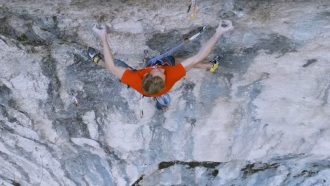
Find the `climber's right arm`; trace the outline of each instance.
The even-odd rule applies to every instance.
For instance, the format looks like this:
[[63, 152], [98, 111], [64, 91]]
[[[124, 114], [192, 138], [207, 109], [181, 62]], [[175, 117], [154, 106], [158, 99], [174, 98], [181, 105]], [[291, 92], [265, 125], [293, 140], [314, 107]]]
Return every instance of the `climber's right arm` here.
[[104, 59], [106, 68], [117, 77], [120, 79], [121, 79], [126, 69], [122, 67], [116, 66], [114, 63], [114, 59], [112, 54], [111, 49], [109, 46], [107, 37], [105, 35], [105, 37], [101, 39], [103, 47]]
[[101, 26], [103, 27], [97, 28], [95, 25], [93, 28], [94, 32], [98, 35], [101, 40], [103, 46], [103, 50], [105, 66], [110, 72], [120, 79], [123, 75], [126, 69], [121, 67], [116, 66], [114, 63], [114, 59], [112, 54], [111, 49], [108, 42], [107, 34], [107, 30], [106, 26]]

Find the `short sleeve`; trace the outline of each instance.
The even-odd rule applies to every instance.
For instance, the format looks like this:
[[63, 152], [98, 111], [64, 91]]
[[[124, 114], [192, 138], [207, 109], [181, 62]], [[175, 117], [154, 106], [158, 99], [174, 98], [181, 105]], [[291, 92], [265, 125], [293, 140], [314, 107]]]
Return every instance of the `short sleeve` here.
[[186, 71], [182, 64], [179, 64], [175, 66], [172, 66], [172, 68], [168, 68], [166, 76], [170, 82], [174, 84], [175, 82], [179, 80], [186, 75]]
[[139, 74], [140, 73], [136, 73], [138, 72], [133, 70], [127, 69], [126, 70], [123, 74], [121, 78], [121, 82], [130, 86], [133, 88], [138, 89], [140, 89], [140, 86], [142, 82], [142, 80]]

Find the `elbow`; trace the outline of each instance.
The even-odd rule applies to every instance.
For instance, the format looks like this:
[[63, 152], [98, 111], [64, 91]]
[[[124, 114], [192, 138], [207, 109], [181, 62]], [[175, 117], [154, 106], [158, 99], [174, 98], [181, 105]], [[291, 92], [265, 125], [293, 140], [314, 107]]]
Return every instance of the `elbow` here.
[[199, 54], [196, 54], [198, 55], [194, 56], [194, 61], [193, 59], [194, 63], [197, 63], [201, 61], [205, 58], [203, 55]]

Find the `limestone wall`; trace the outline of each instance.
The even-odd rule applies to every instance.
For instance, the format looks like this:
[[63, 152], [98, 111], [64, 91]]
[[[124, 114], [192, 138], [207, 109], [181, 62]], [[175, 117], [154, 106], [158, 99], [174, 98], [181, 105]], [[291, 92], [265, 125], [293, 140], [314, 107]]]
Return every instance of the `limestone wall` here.
[[[187, 11], [190, 1], [113, 0], [109, 1], [67, 0], [56, 1], [46, 0], [10, 1], [0, 0], [0, 185], [94, 185], [223, 185], [330, 185], [330, 159], [330, 108], [329, 101], [330, 79], [330, 2], [318, 0], [313, 1], [295, 0], [264, 1], [233, 0], [219, 1], [213, 0], [197, 1], [198, 10], [196, 19], [191, 20]], [[206, 31], [200, 38], [176, 53], [180, 57], [188, 57], [197, 52], [205, 41], [212, 36], [220, 19], [232, 19], [235, 28], [232, 33], [224, 35], [217, 44], [209, 59], [217, 55], [221, 56], [220, 68], [214, 74], [200, 69], [193, 69], [171, 90], [172, 103], [166, 112], [156, 110], [154, 99], [142, 98], [138, 93], [122, 84], [107, 70], [89, 63], [85, 51], [89, 45], [101, 50], [101, 45], [91, 30], [92, 25], [99, 22], [109, 24], [111, 29], [109, 39], [115, 58], [120, 59], [137, 68], [143, 66], [144, 50], [148, 50], [151, 55], [157, 55], [182, 41], [184, 35], [201, 26], [206, 26]]]

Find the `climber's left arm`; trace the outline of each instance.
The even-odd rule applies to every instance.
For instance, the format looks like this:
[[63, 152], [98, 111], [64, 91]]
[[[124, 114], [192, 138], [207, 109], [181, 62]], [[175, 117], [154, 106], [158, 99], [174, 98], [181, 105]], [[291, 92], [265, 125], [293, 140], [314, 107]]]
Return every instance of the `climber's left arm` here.
[[193, 66], [202, 61], [208, 56], [219, 39], [222, 35], [228, 31], [232, 30], [233, 28], [231, 21], [227, 20], [228, 21], [220, 21], [218, 28], [217, 27], [216, 32], [205, 44], [196, 55], [193, 56], [182, 61], [182, 65], [186, 70], [187, 71], [194, 67]]

